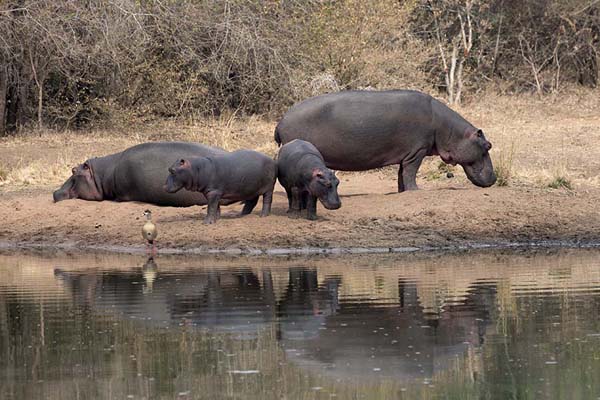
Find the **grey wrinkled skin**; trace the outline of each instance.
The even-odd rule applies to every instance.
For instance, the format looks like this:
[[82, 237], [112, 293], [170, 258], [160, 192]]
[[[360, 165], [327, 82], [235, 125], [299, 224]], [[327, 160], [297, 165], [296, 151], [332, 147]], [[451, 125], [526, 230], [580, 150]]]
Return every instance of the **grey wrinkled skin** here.
[[278, 179], [286, 191], [288, 197], [289, 207], [288, 214], [292, 217], [298, 217], [302, 209], [307, 209], [307, 218], [314, 221], [317, 217], [316, 208], [317, 198], [325, 208], [332, 210], [338, 209], [342, 206], [337, 190], [339, 181], [332, 171], [326, 167], [323, 158], [315, 146], [308, 142], [296, 139], [281, 147], [277, 158], [278, 170]]
[[168, 174], [167, 170], [175, 158], [206, 156], [226, 153], [224, 150], [194, 143], [180, 142], [153, 142], [134, 146], [127, 149], [122, 152], [102, 157], [90, 159], [73, 168], [71, 177], [57, 190], [53, 194], [55, 202], [70, 199], [80, 199], [94, 201], [110, 200], [117, 201], [138, 201], [163, 206], [171, 206], [182, 207], [207, 204], [207, 200], [201, 193], [193, 192], [183, 192], [175, 194], [166, 193], [163, 189], [163, 184]]
[[250, 214], [256, 205], [260, 196], [264, 196], [261, 217], [268, 216], [270, 212], [274, 187], [277, 175], [277, 166], [274, 160], [258, 152], [247, 150], [240, 150], [235, 152], [212, 156], [177, 160], [168, 170], [169, 174], [164, 187], [165, 192], [178, 193], [184, 188], [190, 192], [202, 192], [208, 201], [208, 208], [207, 215], [204, 221], [207, 224], [215, 223], [220, 215], [220, 204], [243, 201], [244, 205], [241, 216]]
[[277, 125], [274, 139], [280, 144], [285, 144], [295, 139], [305, 140], [313, 144], [321, 153], [328, 167], [336, 170], [361, 171], [395, 164], [399, 164], [398, 181], [398, 192], [417, 189], [416, 174], [425, 156], [439, 155], [444, 162], [454, 165], [460, 164], [471, 182], [480, 187], [490, 187], [496, 180], [489, 152], [492, 146], [481, 130], [476, 128], [457, 113], [429, 95], [417, 91], [403, 90], [387, 91], [345, 91], [310, 98], [290, 108]]

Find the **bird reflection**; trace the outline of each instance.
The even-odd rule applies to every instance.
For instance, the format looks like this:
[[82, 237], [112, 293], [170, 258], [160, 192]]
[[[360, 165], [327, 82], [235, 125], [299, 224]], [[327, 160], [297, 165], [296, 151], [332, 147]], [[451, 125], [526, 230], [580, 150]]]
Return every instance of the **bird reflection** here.
[[154, 281], [155, 281], [157, 276], [158, 266], [156, 262], [153, 257], [149, 257], [143, 265], [142, 268], [142, 273], [144, 280], [143, 293], [152, 293]]

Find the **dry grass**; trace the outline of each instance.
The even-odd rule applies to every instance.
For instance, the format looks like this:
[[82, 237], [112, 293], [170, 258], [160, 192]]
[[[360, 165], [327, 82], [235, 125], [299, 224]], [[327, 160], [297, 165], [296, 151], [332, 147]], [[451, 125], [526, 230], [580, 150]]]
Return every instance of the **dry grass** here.
[[516, 146], [514, 141], [508, 144], [507, 148], [500, 150], [497, 154], [494, 160], [494, 168], [497, 178], [497, 185], [502, 187], [503, 186], [508, 186], [511, 182], [515, 176], [514, 165], [514, 159]]
[[[456, 110], [476, 125], [483, 128], [493, 145], [491, 154], [499, 180], [498, 185], [519, 185], [537, 187], [600, 187], [600, 134], [597, 128], [600, 124], [600, 97], [597, 90], [579, 90], [564, 93], [562, 97], [548, 97], [541, 100], [533, 96], [509, 96], [487, 95]], [[70, 173], [70, 168], [88, 158], [113, 153], [142, 142], [178, 140], [198, 142], [231, 150], [250, 148], [275, 157], [277, 146], [273, 139], [273, 132], [276, 122], [258, 117], [238, 118], [234, 113], [214, 118], [209, 118], [185, 125], [169, 122], [128, 127], [122, 130], [73, 131], [57, 132], [53, 131], [27, 132], [19, 136], [0, 139], [0, 187], [16, 189], [29, 186], [46, 186], [60, 184]], [[444, 180], [448, 172], [455, 174], [458, 180], [466, 180], [461, 168], [448, 168], [436, 157], [426, 158], [418, 177], [429, 181]], [[395, 168], [386, 168], [381, 171], [385, 178], [393, 179]]]

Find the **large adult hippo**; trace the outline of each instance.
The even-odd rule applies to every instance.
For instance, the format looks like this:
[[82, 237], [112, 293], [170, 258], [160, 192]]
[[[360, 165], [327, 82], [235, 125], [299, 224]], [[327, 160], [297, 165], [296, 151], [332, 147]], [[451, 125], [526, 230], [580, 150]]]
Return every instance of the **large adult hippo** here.
[[73, 168], [71, 177], [53, 195], [55, 202], [68, 199], [79, 199], [97, 201], [107, 200], [122, 201], [136, 201], [165, 206], [183, 207], [208, 204], [205, 196], [200, 192], [182, 191], [175, 193], [168, 193], [164, 191], [163, 186], [168, 174], [168, 168], [176, 159], [208, 156], [228, 153], [221, 149], [188, 142], [150, 142], [130, 147], [122, 152], [102, 157], [89, 159], [83, 163]]
[[489, 187], [495, 183], [496, 178], [488, 151], [493, 147], [486, 139], [481, 129], [476, 128], [457, 113], [439, 101], [428, 95], [417, 91], [403, 90], [386, 91], [347, 91], [323, 95], [307, 99], [288, 110], [276, 127], [275, 140], [282, 145], [298, 138], [313, 143], [321, 153], [328, 167], [336, 170], [359, 171], [382, 167], [388, 165], [399, 164], [398, 181], [398, 192], [417, 189], [416, 174], [425, 156], [440, 155], [443, 161], [453, 165], [460, 164], [471, 182], [480, 187]]

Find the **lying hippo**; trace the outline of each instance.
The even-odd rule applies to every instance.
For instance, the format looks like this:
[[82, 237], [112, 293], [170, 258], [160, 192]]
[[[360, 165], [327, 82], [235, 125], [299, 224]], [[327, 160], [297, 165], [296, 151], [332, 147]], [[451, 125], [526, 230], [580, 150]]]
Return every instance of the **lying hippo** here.
[[286, 144], [280, 149], [278, 157], [278, 177], [288, 196], [289, 206], [288, 212], [292, 217], [296, 217], [302, 209], [307, 209], [307, 219], [316, 220], [316, 202], [318, 198], [325, 208], [332, 210], [340, 208], [341, 204], [337, 191], [339, 181], [332, 171], [326, 167], [322, 156], [314, 145], [305, 141], [297, 139]]
[[168, 175], [167, 169], [172, 164], [173, 159], [191, 157], [225, 154], [224, 150], [193, 143], [179, 142], [153, 142], [134, 146], [119, 153], [97, 158], [90, 159], [73, 168], [71, 177], [53, 195], [55, 202], [70, 199], [79, 199], [97, 201], [107, 200], [122, 201], [139, 201], [164, 206], [173, 206], [182, 207], [207, 204], [207, 200], [201, 193], [193, 192], [183, 192], [175, 194], [166, 193], [163, 188], [164, 181]]
[[263, 195], [262, 217], [268, 216], [270, 212], [274, 187], [277, 175], [277, 166], [275, 161], [263, 154], [248, 150], [240, 150], [235, 152], [212, 156], [178, 160], [169, 169], [169, 173], [164, 189], [169, 193], [175, 193], [184, 188], [192, 192], [202, 192], [208, 200], [208, 206], [207, 215], [204, 221], [207, 224], [215, 223], [220, 215], [220, 205], [223, 201], [230, 202], [244, 201], [244, 207], [240, 215], [250, 214], [258, 202], [259, 196]]
[[493, 147], [482, 132], [441, 102], [424, 93], [406, 90], [388, 91], [345, 91], [310, 98], [292, 107], [282, 118], [275, 129], [275, 140], [282, 145], [296, 139], [306, 140], [314, 144], [322, 154], [327, 166], [337, 170], [358, 171], [371, 169], [399, 163], [398, 182], [398, 192], [417, 189], [416, 174], [425, 156], [440, 155], [443, 161], [452, 165], [460, 164], [471, 182], [480, 187], [489, 187], [495, 183], [496, 178], [488, 151]]

